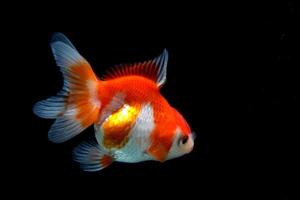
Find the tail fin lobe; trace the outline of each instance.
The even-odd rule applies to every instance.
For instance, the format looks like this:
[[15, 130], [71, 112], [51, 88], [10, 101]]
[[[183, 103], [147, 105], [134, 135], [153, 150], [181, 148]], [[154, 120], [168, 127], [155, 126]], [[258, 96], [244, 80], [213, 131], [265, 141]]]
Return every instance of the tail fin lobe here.
[[56, 62], [59, 67], [63, 75], [64, 81], [63, 89], [55, 96], [39, 102], [35, 104], [33, 110], [36, 115], [43, 118], [56, 119], [48, 134], [49, 140], [56, 143], [60, 143], [68, 140], [72, 138], [94, 123], [97, 120], [101, 103], [98, 97], [98, 88], [99, 82], [88, 62], [81, 56], [72, 44], [62, 33], [57, 33], [53, 35], [51, 46]]

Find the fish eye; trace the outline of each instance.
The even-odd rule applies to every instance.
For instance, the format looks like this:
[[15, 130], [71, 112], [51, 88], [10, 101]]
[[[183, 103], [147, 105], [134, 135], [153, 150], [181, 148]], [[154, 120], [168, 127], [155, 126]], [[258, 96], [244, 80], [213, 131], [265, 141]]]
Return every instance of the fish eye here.
[[180, 144], [184, 144], [183, 145], [187, 143], [188, 139], [188, 136], [183, 136], [182, 138], [181, 136], [180, 143]]

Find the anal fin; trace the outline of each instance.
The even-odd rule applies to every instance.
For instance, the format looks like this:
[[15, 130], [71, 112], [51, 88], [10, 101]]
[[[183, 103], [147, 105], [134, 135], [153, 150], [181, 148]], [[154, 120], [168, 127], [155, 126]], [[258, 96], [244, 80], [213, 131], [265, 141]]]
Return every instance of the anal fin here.
[[114, 160], [112, 156], [108, 153], [104, 151], [96, 141], [92, 141], [90, 140], [82, 143], [74, 149], [73, 156], [74, 161], [78, 162], [80, 163], [80, 167], [85, 171], [92, 172], [101, 170], [105, 168], [111, 164]]

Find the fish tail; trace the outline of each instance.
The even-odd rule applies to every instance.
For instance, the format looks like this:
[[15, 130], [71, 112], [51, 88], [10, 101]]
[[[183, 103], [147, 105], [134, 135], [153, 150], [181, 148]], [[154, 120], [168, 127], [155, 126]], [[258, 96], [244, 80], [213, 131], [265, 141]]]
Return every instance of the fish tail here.
[[55, 33], [52, 38], [51, 42], [51, 46], [57, 65], [60, 67], [64, 80], [63, 88], [57, 95], [36, 103], [33, 108], [33, 112], [38, 116], [42, 118], [56, 119], [48, 133], [49, 140], [56, 143], [60, 143], [68, 140], [72, 138], [94, 123], [97, 119], [101, 105], [101, 103], [98, 97], [98, 89], [100, 81], [97, 78], [88, 62], [81, 56], [69, 40], [61, 33]]

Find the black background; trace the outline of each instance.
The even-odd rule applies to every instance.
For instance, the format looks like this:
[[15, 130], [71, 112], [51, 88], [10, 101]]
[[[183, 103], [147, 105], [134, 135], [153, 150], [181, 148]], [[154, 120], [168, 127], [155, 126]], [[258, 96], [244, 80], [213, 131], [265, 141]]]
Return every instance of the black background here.
[[[300, 33], [299, 29], [300, 5], [294, 1], [280, 1], [282, 2], [242, 4], [213, 2], [196, 5], [169, 4], [165, 5], [157, 4], [121, 7], [109, 7], [98, 5], [93, 8], [83, 6], [76, 9], [51, 5], [47, 5], [20, 13], [18, 18], [6, 23], [10, 26], [3, 31], [14, 38], [7, 51], [10, 55], [10, 63], [14, 80], [9, 86], [8, 101], [13, 103], [13, 109], [8, 118], [12, 128], [8, 135], [12, 137], [7, 144], [12, 154], [7, 161], [9, 185], [15, 188], [27, 188], [24, 193], [35, 194], [39, 191], [43, 191], [45, 195], [59, 195], [63, 192], [69, 195], [81, 193], [98, 198], [119, 196], [144, 198], [150, 195], [158, 198], [164, 194], [187, 198], [194, 196], [200, 199], [233, 198], [291, 199], [295, 164], [299, 156], [295, 154], [298, 144], [296, 137], [299, 133], [297, 116], [299, 116], [299, 76], [298, 69], [300, 65]], [[47, 140], [47, 133], [53, 121], [38, 118], [32, 114], [32, 106], [36, 102], [56, 94], [62, 86], [62, 78], [51, 53], [49, 42], [52, 34], [57, 31], [65, 34], [89, 62], [98, 76], [104, 75], [105, 70], [116, 64], [147, 60], [159, 55], [165, 47], [169, 52], [168, 77], [162, 92], [169, 102], [183, 114], [197, 136], [194, 151], [190, 154], [164, 163], [148, 162], [133, 164], [115, 163], [99, 173], [83, 173], [71, 159], [72, 149], [86, 138], [93, 135], [93, 128], [87, 129], [79, 136], [68, 142], [61, 144], [53, 144]], [[141, 191], [143, 196], [137, 195], [137, 191]]]

